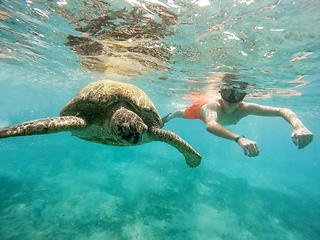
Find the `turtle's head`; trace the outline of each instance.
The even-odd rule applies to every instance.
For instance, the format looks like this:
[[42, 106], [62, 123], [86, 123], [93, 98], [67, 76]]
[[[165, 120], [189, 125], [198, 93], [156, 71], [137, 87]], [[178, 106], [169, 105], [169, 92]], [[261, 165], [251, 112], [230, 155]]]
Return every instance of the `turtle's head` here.
[[139, 116], [135, 113], [125, 108], [121, 107], [121, 108], [115, 111], [110, 120], [110, 128], [112, 133], [117, 140], [124, 143], [135, 144], [140, 144], [144, 133], [147, 132], [148, 128], [147, 126]]

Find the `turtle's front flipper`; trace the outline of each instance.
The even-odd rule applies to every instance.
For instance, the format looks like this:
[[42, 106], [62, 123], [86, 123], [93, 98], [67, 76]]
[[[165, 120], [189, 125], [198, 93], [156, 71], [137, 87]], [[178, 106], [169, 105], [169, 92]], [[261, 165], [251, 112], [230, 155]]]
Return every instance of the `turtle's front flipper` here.
[[200, 154], [193, 149], [189, 144], [180, 137], [172, 132], [167, 130], [163, 130], [158, 128], [151, 128], [150, 131], [150, 136], [152, 140], [157, 141], [161, 141], [169, 144], [176, 148], [178, 151], [184, 155], [186, 162], [189, 166], [193, 168], [198, 166], [200, 163], [202, 158]]
[[43, 119], [40, 119], [6, 127], [0, 129], [0, 139], [5, 138], [19, 136], [33, 135], [42, 134], [48, 134], [60, 132], [80, 128], [86, 126], [86, 122], [81, 118], [73, 116], [67, 116], [63, 117], [59, 117]]

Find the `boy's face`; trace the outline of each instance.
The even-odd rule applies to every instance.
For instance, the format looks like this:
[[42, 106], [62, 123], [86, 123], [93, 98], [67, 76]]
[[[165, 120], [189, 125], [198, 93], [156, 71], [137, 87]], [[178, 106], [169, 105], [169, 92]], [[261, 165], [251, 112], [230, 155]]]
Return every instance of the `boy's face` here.
[[242, 101], [246, 95], [246, 93], [233, 88], [224, 88], [226, 89], [221, 89], [221, 91], [220, 91], [222, 99], [229, 103], [237, 103]]

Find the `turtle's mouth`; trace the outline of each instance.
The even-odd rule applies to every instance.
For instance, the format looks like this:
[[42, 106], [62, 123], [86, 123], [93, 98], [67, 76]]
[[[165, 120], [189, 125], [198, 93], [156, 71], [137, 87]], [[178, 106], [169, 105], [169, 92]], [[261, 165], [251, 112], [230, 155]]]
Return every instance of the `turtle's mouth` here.
[[136, 131], [133, 131], [128, 123], [122, 123], [121, 126], [121, 138], [127, 142], [132, 144], [136, 144], [142, 141], [142, 137], [143, 135], [147, 130], [147, 126], [144, 124], [140, 126], [141, 127], [134, 130]]
[[143, 135], [138, 132], [134, 132], [136, 133], [131, 133], [128, 135], [123, 135], [122, 138], [123, 139], [129, 143], [136, 144], [141, 140], [141, 135]]

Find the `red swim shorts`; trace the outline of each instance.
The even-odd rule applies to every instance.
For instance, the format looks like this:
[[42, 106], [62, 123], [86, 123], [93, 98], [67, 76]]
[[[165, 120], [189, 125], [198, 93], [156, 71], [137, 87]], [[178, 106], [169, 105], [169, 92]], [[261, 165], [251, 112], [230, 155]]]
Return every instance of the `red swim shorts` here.
[[199, 111], [201, 107], [202, 106], [206, 104], [211, 100], [209, 99], [199, 99], [195, 101], [194, 102], [194, 103], [187, 108], [184, 112], [184, 114], [185, 118], [190, 119], [199, 119], [205, 122], [206, 121], [202, 118], [201, 117]]

